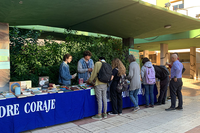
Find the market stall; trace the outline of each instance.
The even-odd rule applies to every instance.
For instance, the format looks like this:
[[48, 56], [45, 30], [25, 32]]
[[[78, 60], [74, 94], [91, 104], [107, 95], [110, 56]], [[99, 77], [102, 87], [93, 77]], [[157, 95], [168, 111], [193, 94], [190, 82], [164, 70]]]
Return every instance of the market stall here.
[[[37, 128], [42, 127], [50, 126], [58, 124], [72, 121], [82, 119], [85, 117], [89, 117], [95, 115], [97, 112], [97, 103], [95, 95], [93, 89], [82, 89], [84, 90], [74, 91], [68, 92], [47, 94], [41, 95], [37, 95], [29, 97], [21, 98], [13, 98], [2, 100], [0, 102], [0, 128], [5, 130], [1, 130], [1, 133], [6, 133], [11, 132], [16, 133]], [[127, 108], [133, 106], [128, 96], [128, 92], [123, 92], [123, 108]], [[143, 89], [140, 89], [138, 94], [139, 100], [139, 105], [145, 104], [145, 99]], [[155, 99], [157, 94], [157, 89], [155, 85], [154, 91]], [[108, 112], [111, 111], [111, 106], [108, 100]]]

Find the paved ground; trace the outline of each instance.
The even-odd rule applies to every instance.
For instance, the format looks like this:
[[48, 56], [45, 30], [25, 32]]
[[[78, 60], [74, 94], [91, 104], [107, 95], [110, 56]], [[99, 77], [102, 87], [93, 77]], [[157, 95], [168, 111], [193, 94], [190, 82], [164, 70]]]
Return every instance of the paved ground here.
[[184, 98], [184, 109], [181, 111], [175, 111], [167, 112], [164, 110], [170, 106], [170, 101], [167, 102], [167, 104], [146, 109], [143, 107], [141, 107], [141, 110], [137, 112], [131, 112], [131, 109], [127, 109], [123, 110], [123, 116], [109, 116], [109, 118], [98, 121], [92, 120], [91, 118], [87, 118], [82, 120], [72, 122], [44, 128], [37, 129], [30, 131], [25, 132], [28, 133], [90, 133], [88, 132], [97, 133], [97, 132], [104, 133], [122, 133], [120, 132], [127, 133], [185, 133], [183, 132], [192, 133], [200, 133], [200, 82], [184, 78], [184, 83], [183, 91]]

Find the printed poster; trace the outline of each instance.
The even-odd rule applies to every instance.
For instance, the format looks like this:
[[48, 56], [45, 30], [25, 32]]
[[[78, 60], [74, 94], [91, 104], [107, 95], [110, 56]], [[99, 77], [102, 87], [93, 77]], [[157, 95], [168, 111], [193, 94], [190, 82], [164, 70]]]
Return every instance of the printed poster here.
[[133, 49], [130, 48], [129, 51], [129, 55], [131, 55], [131, 54], [135, 56], [136, 60], [136, 61], [140, 66], [140, 62], [139, 58], [140, 60], [139, 55], [139, 50]]

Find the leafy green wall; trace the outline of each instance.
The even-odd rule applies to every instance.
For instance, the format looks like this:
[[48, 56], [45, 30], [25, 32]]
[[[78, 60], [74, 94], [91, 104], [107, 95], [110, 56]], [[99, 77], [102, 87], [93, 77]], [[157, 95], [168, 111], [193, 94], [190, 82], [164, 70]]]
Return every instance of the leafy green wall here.
[[[89, 50], [93, 53], [92, 59], [96, 62], [100, 56], [104, 56], [109, 64], [114, 58], [118, 58], [122, 60], [127, 69], [129, 64], [126, 58], [128, 54], [128, 48], [122, 47], [122, 39], [116, 39], [109, 37], [100, 37], [102, 36], [97, 37], [79, 36], [72, 34], [74, 33], [69, 33], [65, 34], [66, 36], [66, 41], [59, 43], [55, 42], [53, 37], [48, 37], [48, 39], [45, 39], [45, 43], [42, 46], [37, 43], [38, 38], [42, 33], [38, 31], [28, 30], [24, 30], [16, 28], [10, 28], [10, 50], [11, 72], [11, 81], [31, 80], [34, 87], [38, 86], [38, 82], [39, 76], [50, 76], [50, 83], [54, 83], [58, 84], [59, 67], [62, 62], [62, 58], [66, 53], [70, 53], [73, 57], [73, 61], [69, 64], [70, 68], [71, 74], [77, 73], [77, 64], [80, 58], [81, 59], [83, 55], [83, 51]], [[74, 79], [71, 84], [78, 84], [78, 79]]]

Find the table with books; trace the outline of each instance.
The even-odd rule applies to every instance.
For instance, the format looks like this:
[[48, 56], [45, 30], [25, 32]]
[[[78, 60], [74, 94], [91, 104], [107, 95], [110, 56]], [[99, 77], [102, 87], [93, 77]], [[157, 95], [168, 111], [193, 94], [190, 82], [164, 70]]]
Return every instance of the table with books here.
[[[30, 90], [22, 92], [22, 96], [7, 96], [7, 99], [3, 96], [7, 94], [2, 95], [0, 102], [0, 121], [1, 133], [18, 133], [24, 131], [31, 130], [36, 128], [50, 126], [54, 125], [68, 122], [81, 119], [85, 117], [89, 117], [97, 114], [97, 103], [93, 86], [85, 85], [80, 86], [72, 86], [71, 88], [63, 87], [53, 88], [45, 90], [37, 90], [38, 88], [33, 88], [34, 91], [30, 93]], [[128, 96], [128, 92], [123, 92], [122, 97], [123, 95], [123, 108], [127, 108], [133, 106]], [[145, 104], [144, 92], [141, 88], [138, 94], [139, 100], [139, 105]], [[112, 111], [111, 110], [110, 100], [108, 98], [108, 111]], [[157, 90], [156, 85], [154, 89], [155, 99], [157, 94]]]

